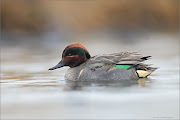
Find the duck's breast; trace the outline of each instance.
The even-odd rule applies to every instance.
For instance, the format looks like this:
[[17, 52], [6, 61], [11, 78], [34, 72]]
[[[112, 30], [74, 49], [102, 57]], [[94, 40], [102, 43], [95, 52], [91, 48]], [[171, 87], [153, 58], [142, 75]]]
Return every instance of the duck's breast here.
[[82, 73], [84, 69], [85, 65], [85, 63], [84, 63], [79, 66], [73, 68], [69, 68], [66, 72], [65, 77], [67, 80], [76, 81], [78, 81], [80, 76]]

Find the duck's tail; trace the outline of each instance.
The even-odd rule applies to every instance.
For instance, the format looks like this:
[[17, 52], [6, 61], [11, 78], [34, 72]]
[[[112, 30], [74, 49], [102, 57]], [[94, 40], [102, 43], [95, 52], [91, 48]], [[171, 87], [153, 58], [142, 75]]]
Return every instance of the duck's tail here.
[[[136, 68], [136, 72], [140, 78], [142, 78], [149, 76], [152, 72], [154, 72], [155, 70], [158, 69], [158, 67], [155, 68], [155, 67], [148, 67], [149, 65], [145, 65], [144, 63], [143, 65], [142, 64], [140, 66], [138, 65], [138, 69]], [[142, 65], [142, 66], [141, 66]]]

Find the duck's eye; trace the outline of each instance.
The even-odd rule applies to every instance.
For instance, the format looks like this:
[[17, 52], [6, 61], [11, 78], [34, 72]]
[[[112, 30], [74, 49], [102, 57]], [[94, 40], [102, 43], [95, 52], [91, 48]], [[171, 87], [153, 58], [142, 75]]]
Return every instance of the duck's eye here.
[[66, 56], [73, 56], [75, 54], [73, 52], [70, 52], [66, 53]]
[[69, 52], [67, 56], [72, 56], [71, 52], [70, 54]]

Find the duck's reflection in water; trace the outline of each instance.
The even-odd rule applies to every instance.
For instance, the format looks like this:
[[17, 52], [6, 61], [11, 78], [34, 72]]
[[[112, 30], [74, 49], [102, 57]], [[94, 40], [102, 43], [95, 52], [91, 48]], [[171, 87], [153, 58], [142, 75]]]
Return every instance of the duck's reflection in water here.
[[104, 90], [106, 88], [117, 88], [119, 89], [132, 86], [135, 85], [137, 85], [141, 87], [146, 87], [146, 82], [150, 82], [151, 80], [147, 78], [141, 78], [138, 80], [119, 80], [121, 81], [114, 80], [116, 81], [112, 80], [111, 81], [107, 80], [109, 81], [104, 80], [100, 81], [71, 81], [67, 80], [65, 85], [64, 88], [65, 91], [78, 90], [84, 90], [82, 91], [91, 89], [94, 90], [99, 90], [101, 87], [101, 91], [103, 86]]

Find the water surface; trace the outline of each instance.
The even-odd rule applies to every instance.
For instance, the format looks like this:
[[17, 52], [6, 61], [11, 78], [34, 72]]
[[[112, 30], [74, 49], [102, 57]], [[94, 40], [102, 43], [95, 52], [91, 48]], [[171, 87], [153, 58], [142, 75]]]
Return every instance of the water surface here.
[[[48, 68], [56, 64], [60, 59], [62, 47], [54, 46], [54, 49], [32, 49], [24, 47], [18, 47], [6, 46], [1, 49], [1, 117], [3, 119], [76, 119], [142, 119], [179, 119], [179, 50], [179, 41], [172, 38], [166, 38], [154, 37], [149, 40], [139, 42], [139, 44], [127, 45], [129, 44], [120, 45], [119, 43], [115, 44], [110, 44], [107, 42], [98, 44], [93, 44], [95, 40], [88, 43], [84, 42], [84, 43], [92, 54], [106, 53], [110, 53], [124, 50], [128, 48], [132, 50], [142, 51], [143, 54], [152, 55], [153, 59], [146, 63], [151, 63], [160, 68], [153, 73], [150, 77], [133, 81], [132, 80], [126, 81], [102, 82], [73, 82], [64, 80], [64, 75], [68, 67], [63, 68], [55, 71], [48, 71]], [[99, 46], [96, 45], [101, 45], [100, 49], [95, 49]], [[108, 45], [113, 47], [106, 48]]]

